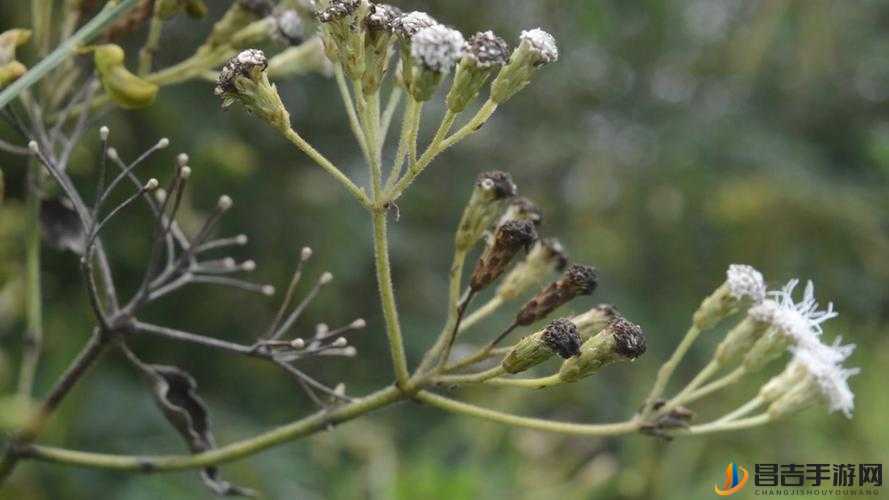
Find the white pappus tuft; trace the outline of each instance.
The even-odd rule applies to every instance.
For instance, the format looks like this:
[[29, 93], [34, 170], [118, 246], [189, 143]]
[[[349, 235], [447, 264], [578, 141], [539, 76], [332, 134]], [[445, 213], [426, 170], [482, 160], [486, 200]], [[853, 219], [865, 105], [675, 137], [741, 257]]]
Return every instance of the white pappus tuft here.
[[854, 395], [848, 384], [848, 379], [860, 372], [860, 368], [845, 368], [841, 365], [852, 353], [855, 348], [854, 344], [842, 345], [839, 336], [831, 346], [816, 341], [791, 347], [791, 351], [794, 356], [794, 362], [800, 364], [814, 378], [830, 412], [842, 411], [847, 418], [851, 418], [854, 407]]
[[557, 61], [559, 56], [558, 48], [554, 37], [547, 32], [539, 28], [523, 31], [520, 36], [520, 41], [527, 43], [538, 58], [540, 65], [548, 64]]
[[765, 299], [766, 293], [766, 286], [764, 282], [763, 275], [750, 265], [731, 264], [726, 273], [729, 292], [733, 298], [740, 300], [748, 296], [755, 303], [761, 302]]
[[428, 69], [440, 73], [447, 73], [462, 57], [465, 44], [463, 36], [459, 31], [448, 28], [442, 25], [435, 25], [420, 30], [412, 37], [411, 54], [413, 59]]

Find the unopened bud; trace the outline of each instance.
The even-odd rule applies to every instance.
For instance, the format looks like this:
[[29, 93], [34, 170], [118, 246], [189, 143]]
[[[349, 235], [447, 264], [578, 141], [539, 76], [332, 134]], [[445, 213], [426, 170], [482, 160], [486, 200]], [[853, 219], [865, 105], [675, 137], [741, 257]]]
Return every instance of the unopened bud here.
[[491, 99], [496, 103], [501, 104], [506, 101], [529, 84], [538, 69], [557, 60], [559, 55], [555, 40], [550, 34], [540, 29], [534, 29], [527, 31], [523, 31], [520, 37], [520, 44], [513, 52], [508, 64], [503, 67], [491, 86]]
[[769, 321], [761, 321], [757, 315], [753, 314], [748, 314], [744, 319], [730, 330], [726, 335], [725, 339], [720, 343], [715, 352], [714, 359], [720, 366], [728, 366], [739, 362], [753, 346], [768, 330], [771, 325]]
[[155, 178], [151, 178], [145, 184], [143, 189], [146, 191], [152, 191], [158, 188], [159, 184], [158, 180]]
[[344, 337], [339, 337], [333, 341], [330, 345], [335, 348], [338, 348], [345, 347], [348, 343], [347, 339]]
[[106, 141], [108, 138], [110, 133], [110, 129], [106, 126], [102, 126], [100, 129], [100, 137], [102, 141]]
[[192, 173], [192, 169], [188, 166], [182, 166], [179, 172], [180, 179], [181, 178], [184, 180], [188, 179]]
[[751, 266], [734, 264], [729, 266], [726, 275], [726, 281], [709, 296], [705, 299], [694, 314], [693, 319], [694, 325], [701, 330], [710, 328], [729, 315], [735, 312], [743, 305], [760, 303], [765, 297], [766, 289], [762, 274]]
[[305, 340], [301, 338], [295, 338], [290, 342], [290, 346], [294, 349], [299, 350], [304, 349], [306, 345]]
[[467, 42], [462, 58], [457, 68], [451, 89], [448, 94], [446, 102], [449, 110], [455, 113], [462, 112], [477, 96], [492, 74], [508, 61], [509, 56], [507, 43], [491, 31], [477, 33]]
[[242, 263], [240, 267], [243, 271], [250, 272], [254, 271], [256, 269], [256, 265], [255, 261], [251, 260], [247, 260]]
[[503, 202], [516, 195], [516, 187], [509, 174], [501, 171], [493, 171], [480, 174], [477, 181], [471, 197], [463, 213], [456, 235], [456, 244], [458, 251], [466, 251], [475, 244], [495, 221], [502, 207]]
[[620, 361], [631, 361], [642, 355], [646, 350], [646, 340], [641, 328], [621, 317], [617, 317], [603, 331], [587, 340], [581, 347], [579, 356], [566, 360], [561, 367], [558, 378], [564, 382], [574, 382], [591, 374], [612, 363]]
[[119, 160], [119, 155], [116, 149], [117, 148], [109, 147], [106, 153], [107, 157], [113, 161], [115, 161]]
[[364, 44], [365, 32], [364, 20], [369, 12], [370, 6], [369, 2], [358, 0], [328, 0], [326, 8], [315, 13], [315, 18], [321, 23], [325, 48], [332, 61], [336, 61], [341, 63], [346, 74], [351, 80], [357, 80], [361, 78], [365, 70]]
[[263, 285], [261, 289], [262, 294], [268, 296], [273, 296], [275, 293], [275, 287], [271, 285]]
[[492, 244], [488, 245], [477, 263], [471, 279], [470, 286], [473, 291], [481, 290], [500, 277], [504, 272], [516, 254], [523, 249], [527, 250], [530, 245], [536, 240], [537, 235], [532, 222], [520, 220], [514, 220], [501, 225], [496, 231]]
[[524, 306], [517, 316], [516, 321], [517, 325], [529, 325], [545, 317], [551, 312], [562, 305], [570, 301], [579, 295], [591, 295], [598, 286], [598, 273], [594, 267], [585, 265], [571, 264], [566, 270], [562, 277], [542, 290]]
[[599, 304], [586, 312], [572, 318], [572, 320], [577, 326], [581, 338], [585, 341], [596, 335], [620, 315], [616, 308], [609, 304]]
[[309, 247], [303, 247], [301, 250], [300, 257], [302, 261], [306, 261], [311, 257], [313, 252], [311, 248]]
[[37, 142], [33, 140], [29, 141], [28, 146], [29, 150], [34, 154], [39, 154], [40, 151], [39, 146]]
[[167, 148], [170, 144], [170, 140], [167, 138], [161, 138], [158, 142], [156, 146], [159, 149], [163, 149]]
[[240, 234], [235, 237], [235, 243], [242, 246], [247, 244], [249, 240], [248, 236], [245, 234]]
[[362, 329], [366, 327], [366, 322], [364, 319], [360, 318], [355, 320], [350, 324], [350, 328], [353, 329]]
[[177, 157], [177, 162], [180, 166], [184, 166], [188, 164], [189, 160], [189, 155], [185, 153], [180, 153]]
[[365, 94], [369, 95], [379, 90], [383, 79], [387, 73], [390, 59], [390, 49], [395, 36], [393, 23], [402, 13], [399, 8], [386, 4], [371, 4], [370, 9], [365, 21], [367, 31], [365, 41], [365, 55], [366, 65], [362, 81]]
[[217, 208], [221, 211], [227, 211], [233, 206], [233, 202], [232, 198], [227, 195], [221, 195], [217, 202]]
[[331, 272], [326, 272], [321, 275], [321, 276], [319, 280], [320, 284], [325, 285], [329, 283], [333, 280], [333, 276]]

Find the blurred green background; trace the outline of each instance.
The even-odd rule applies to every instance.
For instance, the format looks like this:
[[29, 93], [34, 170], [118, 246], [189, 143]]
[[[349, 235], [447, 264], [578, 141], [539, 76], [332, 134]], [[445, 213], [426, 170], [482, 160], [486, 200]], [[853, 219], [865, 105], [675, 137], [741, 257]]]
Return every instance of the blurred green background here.
[[[889, 8], [886, 1], [676, 0], [672, 1], [440, 0], [397, 2], [403, 9], [421, 9], [467, 33], [491, 28], [513, 42], [521, 29], [540, 26], [557, 36], [562, 58], [499, 112], [481, 132], [439, 158], [400, 202], [401, 220], [391, 228], [394, 273], [410, 359], [415, 363], [437, 333], [443, 318], [453, 230], [477, 172], [494, 168], [511, 171], [521, 191], [545, 209], [544, 234], [560, 237], [575, 260], [596, 265], [603, 276], [595, 297], [573, 303], [574, 310], [609, 301], [647, 330], [650, 351], [636, 363], [614, 366], [576, 385], [542, 391], [484, 388], [454, 390], [453, 397], [520, 414], [588, 422], [617, 421], [631, 415], [649, 388], [655, 372], [679, 340], [698, 301], [720, 283], [728, 263], [749, 263], [762, 270], [773, 288], [795, 277], [815, 280], [819, 301], [833, 301], [841, 314], [825, 330], [860, 345], [850, 363], [863, 369], [851, 382], [858, 403], [852, 420], [819, 408], [768, 428], [663, 443], [641, 435], [615, 439], [585, 439], [514, 429], [404, 403], [314, 437], [223, 467], [226, 479], [261, 490], [270, 498], [331, 499], [471, 499], [706, 498], [723, 478], [725, 464], [886, 462], [889, 396], [880, 378], [889, 362]], [[173, 144], [142, 171], [165, 179], [177, 151], [190, 153], [194, 184], [184, 206], [189, 228], [208, 214], [220, 194], [229, 193], [236, 202], [220, 234], [249, 233], [251, 242], [234, 256], [257, 260], [256, 279], [284, 287], [302, 245], [315, 249], [308, 277], [330, 270], [336, 277], [297, 326], [308, 336], [317, 322], [339, 325], [364, 316], [370, 327], [355, 338], [359, 357], [308, 362], [304, 369], [328, 383], [343, 381], [357, 395], [392, 381], [373, 278], [369, 220], [341, 189], [269, 129], [239, 109], [222, 112], [208, 82], [194, 82], [162, 90], [157, 105], [140, 112], [114, 111], [103, 117], [122, 156], [130, 159], [165, 135]], [[133, 347], [147, 360], [184, 367], [196, 377], [212, 412], [217, 441], [224, 444], [289, 421], [313, 408], [289, 378], [262, 363], [172, 343], [138, 340]], [[126, 453], [184, 453], [132, 368], [114, 355], [106, 357], [64, 404], [43, 441], [75, 448]], [[210, 497], [194, 472], [139, 477], [25, 462], [1, 496], [12, 499], [169, 499]], [[8, 195], [0, 211], [0, 392], [14, 390], [22, 329], [22, 159], [0, 154]], [[151, 310], [144, 319], [248, 344], [273, 315], [275, 302], [235, 292], [194, 286]], [[92, 322], [74, 256], [45, 249], [46, 348], [39, 372], [38, 393], [43, 394], [87, 337]], [[333, 81], [318, 75], [278, 83], [298, 130], [362, 183], [367, 180]], [[123, 286], [137, 281], [149, 248], [150, 221], [137, 212], [106, 236]], [[189, 55], [227, 4], [219, 1], [202, 22], [179, 18], [165, 28], [159, 64], [167, 66]], [[757, 378], [696, 406], [701, 419], [717, 416], [753, 395], [761, 381]], [[90, 141], [73, 162], [75, 180], [88, 191], [94, 180], [95, 143]], [[705, 335], [678, 374], [685, 381], [704, 365], [720, 334]], [[28, 2], [0, 2], [0, 31], [28, 23]], [[515, 309], [507, 309], [475, 330], [488, 337], [508, 322]], [[443, 109], [437, 101], [427, 107], [422, 135], [433, 132]], [[138, 32], [126, 41], [138, 48], [145, 33]]]

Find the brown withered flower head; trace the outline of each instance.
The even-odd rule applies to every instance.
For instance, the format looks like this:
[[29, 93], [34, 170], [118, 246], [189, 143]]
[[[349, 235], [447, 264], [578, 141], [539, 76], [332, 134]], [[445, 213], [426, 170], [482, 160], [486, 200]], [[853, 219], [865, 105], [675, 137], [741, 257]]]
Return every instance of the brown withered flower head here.
[[543, 341], [550, 349], [564, 359], [579, 355], [580, 353], [581, 340], [576, 325], [567, 318], [562, 318], [554, 321], [547, 326], [543, 334]]
[[517, 192], [517, 188], [513, 181], [511, 175], [502, 171], [489, 171], [479, 175], [477, 181], [477, 185], [483, 190], [489, 193], [491, 199], [503, 199], [515, 196]]
[[591, 295], [598, 285], [598, 275], [596, 269], [591, 266], [576, 264], [571, 264], [560, 279], [546, 287], [527, 303], [519, 312], [516, 319], [516, 323], [522, 326], [529, 325], [545, 317], [554, 310], [579, 295]]
[[488, 68], [505, 65], [509, 58], [509, 49], [508, 45], [502, 38], [495, 35], [493, 31], [477, 32], [468, 40], [464, 54], [466, 57], [470, 58], [475, 65], [480, 68]]
[[497, 229], [492, 243], [488, 245], [477, 263], [471, 279], [470, 287], [474, 292], [483, 289], [502, 275], [515, 255], [522, 249], [526, 251], [537, 238], [536, 231], [532, 222], [521, 220], [515, 220], [503, 224]]
[[628, 359], [632, 360], [644, 354], [647, 348], [645, 336], [640, 326], [631, 322], [619, 315], [609, 324], [608, 328], [612, 333], [615, 340], [615, 344], [616, 352]]

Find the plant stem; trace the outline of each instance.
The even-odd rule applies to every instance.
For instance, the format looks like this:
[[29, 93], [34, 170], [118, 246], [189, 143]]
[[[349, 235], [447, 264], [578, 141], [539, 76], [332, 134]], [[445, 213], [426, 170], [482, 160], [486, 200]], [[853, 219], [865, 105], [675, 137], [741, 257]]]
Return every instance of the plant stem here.
[[504, 302], [500, 296], [495, 296], [486, 303], [475, 310], [463, 320], [458, 333], [460, 333], [468, 329], [476, 323], [485, 318], [496, 311]]
[[380, 298], [382, 306], [393, 365], [398, 382], [402, 387], [406, 386], [410, 378], [407, 366], [406, 356], [401, 331], [392, 281], [388, 245], [386, 212], [376, 210], [371, 213], [374, 230], [374, 251], [376, 272]]
[[[436, 341], [432, 348], [426, 353], [418, 369], [418, 373], [423, 373], [429, 370], [438, 359], [439, 355], [446, 346], [448, 340], [448, 336], [454, 327], [459, 313], [459, 308], [461, 289], [461, 282], [463, 269], [466, 257], [466, 251], [457, 249], [454, 254], [450, 270], [449, 281], [449, 291], [448, 312], [445, 324]], [[442, 363], [447, 363], [447, 360], [443, 360]]]
[[683, 396], [671, 399], [660, 411], [665, 412], [678, 406], [696, 401], [741, 380], [746, 373], [746, 371], [743, 367], [739, 367], [732, 372], [694, 391], [688, 393]]
[[396, 86], [391, 92], [386, 106], [382, 116], [380, 138], [379, 136], [381, 149], [385, 143], [391, 123], [393, 117], [400, 101], [403, 93], [400, 87]]
[[509, 414], [457, 401], [437, 395], [428, 391], [423, 390], [416, 393], [415, 398], [423, 402], [447, 411], [476, 417], [504, 424], [544, 431], [568, 434], [590, 436], [615, 436], [636, 432], [640, 426], [639, 422], [632, 420], [624, 422], [608, 424], [585, 424], [554, 421], [542, 419], [525, 417]]
[[366, 138], [359, 121], [354, 105], [341, 64], [336, 64], [334, 69], [335, 77], [347, 114], [351, 129], [361, 149], [367, 163], [371, 164], [371, 157]]
[[339, 182], [366, 208], [371, 208], [371, 203], [364, 191], [356, 185], [341, 171], [324, 156], [313, 147], [294, 130], [290, 127], [283, 131], [286, 138], [313, 160]]
[[[0, 109], [2, 109], [23, 91], [29, 88], [44, 77], [50, 71], [70, 57], [75, 50], [95, 37], [110, 23], [136, 5], [139, 0], [123, 0], [117, 3], [108, 3], [99, 13], [72, 36], [66, 40], [50, 54], [19, 79], [14, 82], [0, 93]], [[46, 0], [32, 0], [39, 3], [46, 3]]]
[[478, 373], [454, 375], [447, 375], [434, 378], [436, 383], [445, 385], [450, 384], [463, 384], [482, 383], [496, 378], [506, 373], [504, 369], [500, 366], [495, 367]]
[[205, 452], [189, 455], [131, 456], [82, 452], [57, 448], [38, 446], [27, 447], [24, 451], [29, 458], [45, 461], [86, 467], [145, 473], [196, 469], [231, 462], [241, 458], [253, 455], [261, 451], [329, 428], [334, 425], [350, 420], [403, 399], [407, 396], [398, 388], [390, 386], [368, 396], [340, 406], [320, 411], [308, 417], [266, 432], [260, 435]]
[[386, 191], [389, 191], [395, 184], [401, 174], [402, 168], [409, 149], [409, 143], [414, 125], [419, 122], [422, 103], [416, 101], [409, 95], [407, 103], [402, 119], [402, 124], [399, 143], [394, 160], [387, 179]]
[[21, 457], [20, 448], [32, 442], [44, 428], [47, 421], [62, 400], [95, 362], [108, 345], [108, 336], [96, 329], [90, 339], [57, 382], [38, 410], [36, 415], [31, 419], [27, 426], [10, 439], [10, 443], [0, 462], [0, 485], [12, 473], [16, 464]]
[[164, 22], [159, 15], [159, 8], [160, 2], [156, 2], [153, 11], [154, 11], [149, 24], [148, 34], [144, 45], [139, 52], [138, 76], [147, 76], [151, 71], [154, 57], [159, 48], [160, 39]]
[[719, 432], [748, 429], [754, 427], [765, 425], [771, 422], [770, 416], [766, 413], [744, 419], [727, 422], [722, 422], [718, 421], [691, 427], [683, 431], [679, 431], [679, 434], [698, 435]]
[[437, 156], [452, 146], [478, 130], [482, 127], [496, 110], [498, 105], [489, 99], [470, 121], [449, 137], [437, 143], [431, 144], [419, 159], [411, 165], [408, 171], [388, 192], [388, 201], [395, 201], [403, 194], [408, 187]]
[[40, 226], [39, 222], [41, 205], [38, 184], [40, 166], [35, 162], [30, 163], [27, 178], [27, 200], [26, 271], [26, 294], [27, 298], [26, 325], [22, 362], [20, 370], [18, 393], [24, 397], [30, 397], [33, 389], [34, 381], [43, 343], [42, 306], [41, 279], [40, 273], [41, 247]]
[[752, 398], [752, 399], [735, 410], [719, 418], [716, 422], [720, 423], [724, 423], [738, 419], [746, 415], [760, 407], [764, 402], [759, 396]]
[[662, 395], [673, 373], [680, 363], [689, 349], [700, 333], [700, 329], [692, 325], [667, 362], [664, 363], [659, 370], [657, 377], [650, 393], [646, 400], [642, 415], [650, 415], [653, 410], [653, 405]]
[[683, 398], [697, 389], [705, 382], [713, 376], [721, 367], [715, 359], [710, 362], [689, 382], [687, 386], [680, 391], [673, 399]]
[[549, 376], [537, 378], [528, 378], [520, 379], [500, 377], [485, 381], [485, 384], [490, 385], [527, 388], [534, 389], [541, 389], [561, 384], [563, 383], [558, 374], [554, 374]]

